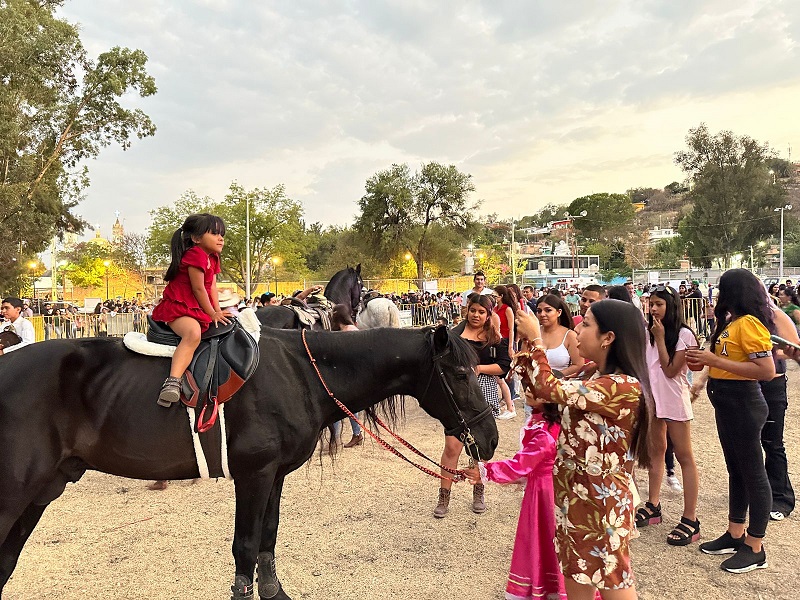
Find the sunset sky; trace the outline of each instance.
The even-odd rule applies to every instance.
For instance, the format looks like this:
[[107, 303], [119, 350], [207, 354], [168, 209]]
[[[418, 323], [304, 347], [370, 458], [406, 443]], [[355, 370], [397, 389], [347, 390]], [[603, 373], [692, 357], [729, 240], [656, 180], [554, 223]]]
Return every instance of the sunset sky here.
[[144, 49], [159, 90], [153, 98], [125, 100], [150, 115], [159, 129], [155, 137], [135, 142], [132, 149], [107, 148], [89, 165], [92, 184], [77, 211], [108, 236], [117, 209], [128, 231], [144, 231], [150, 220], [148, 211], [173, 202], [188, 189], [220, 199], [234, 179], [248, 188], [284, 184], [289, 196], [303, 203], [306, 223], [351, 224], [367, 178], [394, 163], [450, 162], [473, 176], [481, 211], [505, 218], [529, 215], [548, 202], [563, 203], [593, 192], [622, 192], [634, 186], [662, 187], [684, 177], [673, 161], [689, 129], [705, 121], [713, 133], [725, 128], [767, 142], [784, 158], [800, 159], [800, 1], [720, 0], [524, 2], [433, 2], [409, 1], [289, 2], [68, 0], [59, 14], [81, 26], [81, 38], [92, 56], [115, 45]]

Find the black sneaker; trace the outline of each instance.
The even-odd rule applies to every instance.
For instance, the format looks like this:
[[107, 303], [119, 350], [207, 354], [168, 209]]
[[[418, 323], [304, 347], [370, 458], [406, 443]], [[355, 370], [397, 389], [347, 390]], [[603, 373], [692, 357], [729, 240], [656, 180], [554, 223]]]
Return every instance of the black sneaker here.
[[738, 551], [731, 557], [721, 563], [721, 568], [726, 571], [732, 573], [746, 573], [758, 569], [764, 569], [768, 567], [765, 551], [762, 545], [761, 552], [754, 552], [750, 546], [746, 544], [742, 544]]
[[700, 544], [699, 549], [704, 553], [712, 555], [735, 554], [744, 544], [745, 536], [743, 535], [739, 538], [734, 538], [727, 530], [723, 535], [714, 540]]

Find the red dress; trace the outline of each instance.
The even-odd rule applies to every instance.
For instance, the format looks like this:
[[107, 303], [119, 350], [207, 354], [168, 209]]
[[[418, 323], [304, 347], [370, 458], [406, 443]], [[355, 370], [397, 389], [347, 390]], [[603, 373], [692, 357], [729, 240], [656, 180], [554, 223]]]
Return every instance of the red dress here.
[[167, 285], [163, 293], [163, 300], [153, 309], [152, 318], [156, 321], [168, 323], [182, 316], [189, 316], [197, 320], [201, 326], [201, 331], [206, 332], [211, 322], [211, 317], [201, 307], [192, 290], [188, 270], [191, 265], [204, 271], [204, 286], [211, 302], [211, 291], [215, 276], [220, 272], [220, 259], [217, 253], [208, 254], [198, 246], [194, 246], [185, 252], [181, 260], [178, 273]]

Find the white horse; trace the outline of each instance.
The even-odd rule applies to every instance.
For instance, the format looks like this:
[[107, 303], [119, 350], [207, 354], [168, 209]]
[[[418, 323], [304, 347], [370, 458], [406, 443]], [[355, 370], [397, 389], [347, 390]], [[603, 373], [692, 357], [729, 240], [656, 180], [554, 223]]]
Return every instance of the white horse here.
[[400, 315], [399, 310], [395, 304], [389, 298], [374, 298], [368, 302], [358, 315], [358, 328], [371, 329], [382, 327], [400, 328]]

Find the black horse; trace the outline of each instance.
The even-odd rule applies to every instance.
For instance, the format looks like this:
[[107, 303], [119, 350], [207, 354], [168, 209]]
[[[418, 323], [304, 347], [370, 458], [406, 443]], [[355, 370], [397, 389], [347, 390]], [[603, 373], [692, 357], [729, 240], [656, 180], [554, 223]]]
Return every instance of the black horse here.
[[[348, 307], [354, 322], [360, 305], [363, 288], [363, 282], [361, 276], [361, 265], [359, 264], [354, 268], [349, 266], [333, 275], [324, 290], [324, 295], [332, 304], [343, 304]], [[256, 313], [261, 323], [266, 326], [281, 329], [298, 329], [303, 328], [297, 315], [291, 308], [284, 306], [268, 306], [257, 309]], [[321, 325], [313, 328], [322, 329]]]
[[[88, 468], [135, 479], [189, 479], [199, 477], [185, 412], [181, 407], [165, 410], [153, 401], [169, 369], [170, 360], [131, 353], [119, 341], [104, 337], [36, 343], [0, 359], [0, 446], [5, 454], [0, 462], [0, 598], [25, 543], [49, 503], [60, 496], [68, 482], [77, 482]], [[225, 407], [230, 471], [234, 479], [236, 500], [235, 530], [232, 548], [236, 568], [232, 599], [252, 598], [254, 569], [258, 569], [258, 596], [263, 599], [289, 600], [276, 575], [274, 556], [283, 478], [312, 457], [321, 430], [344, 416], [325, 391], [308, 357], [299, 331], [263, 328], [259, 345], [263, 357], [255, 374]], [[415, 397], [425, 411], [441, 422], [448, 434], [464, 436], [470, 456], [490, 459], [498, 442], [497, 428], [473, 374], [475, 355], [461, 338], [441, 329], [382, 329], [358, 332], [308, 332], [307, 343], [331, 391], [354, 412], [376, 405], [375, 399], [407, 394]]]

